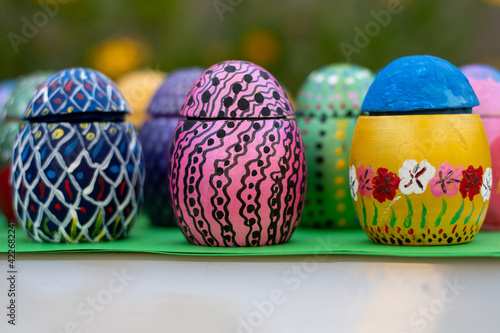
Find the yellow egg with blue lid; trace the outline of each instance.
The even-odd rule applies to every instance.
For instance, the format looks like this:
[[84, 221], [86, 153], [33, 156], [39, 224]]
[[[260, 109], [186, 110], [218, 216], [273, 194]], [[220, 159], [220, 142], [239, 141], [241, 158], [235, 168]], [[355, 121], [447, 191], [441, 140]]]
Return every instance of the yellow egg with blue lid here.
[[378, 74], [368, 91], [361, 109], [368, 114], [359, 117], [354, 131], [349, 164], [349, 181], [352, 200], [359, 220], [368, 237], [375, 243], [399, 245], [442, 245], [466, 243], [473, 239], [481, 227], [488, 207], [492, 180], [490, 152], [482, 123], [478, 115], [471, 113], [473, 107], [479, 104], [467, 78], [452, 64], [440, 58], [429, 56], [411, 56], [395, 60]]

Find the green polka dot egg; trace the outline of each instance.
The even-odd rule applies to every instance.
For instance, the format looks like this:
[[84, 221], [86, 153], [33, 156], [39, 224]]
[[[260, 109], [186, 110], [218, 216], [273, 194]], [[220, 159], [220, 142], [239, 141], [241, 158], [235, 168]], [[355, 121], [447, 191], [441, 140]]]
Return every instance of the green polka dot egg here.
[[10, 164], [15, 138], [25, 110], [35, 90], [50, 74], [49, 72], [35, 72], [28, 75], [20, 77], [9, 82], [10, 87], [10, 91], [4, 105], [1, 109], [0, 114], [1, 123], [0, 124], [0, 206], [4, 215], [8, 221], [16, 221], [15, 213], [13, 209], [12, 192], [10, 177]]
[[365, 95], [374, 78], [370, 70], [357, 65], [349, 64], [332, 64], [313, 71], [302, 85], [298, 93], [297, 104], [298, 102], [297, 120], [302, 136], [306, 151], [306, 158], [308, 170], [308, 188], [301, 227], [328, 228], [355, 228], [360, 226], [350, 199], [349, 190], [348, 163], [352, 137], [357, 117], [361, 112], [361, 105]]
[[0, 112], [0, 117], [3, 121], [0, 125], [0, 169], [2, 169], [10, 163], [11, 152], [19, 125], [22, 120], [26, 107], [30, 100], [32, 95], [36, 89], [51, 73], [47, 72], [37, 72], [18, 78], [13, 84], [13, 89], [9, 95], [9, 96]]

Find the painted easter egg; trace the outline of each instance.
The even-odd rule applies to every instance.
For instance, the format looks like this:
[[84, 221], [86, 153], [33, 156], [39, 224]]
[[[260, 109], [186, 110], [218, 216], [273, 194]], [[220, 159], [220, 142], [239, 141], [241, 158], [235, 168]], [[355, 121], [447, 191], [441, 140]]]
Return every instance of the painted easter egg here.
[[472, 113], [472, 107], [477, 106], [478, 101], [467, 79], [455, 66], [444, 60], [430, 56], [411, 56], [394, 60], [378, 74], [368, 91], [361, 109], [370, 115], [359, 117], [354, 133], [350, 157], [349, 183], [352, 200], [362, 227], [370, 239], [376, 243], [402, 245], [443, 245], [469, 242], [474, 238], [482, 224], [488, 207], [491, 190], [492, 174], [490, 154], [486, 135], [479, 115]]
[[172, 209], [169, 180], [170, 152], [174, 132], [180, 119], [186, 119], [180, 115], [180, 111], [186, 97], [192, 85], [205, 70], [197, 67], [174, 70], [164, 81], [154, 95], [148, 108], [148, 112], [153, 118], [145, 122], [140, 132], [140, 136], [143, 147], [146, 171], [146, 176], [144, 188], [144, 212], [149, 216], [152, 223], [157, 226], [176, 226], [176, 220]]
[[[4, 127], [10, 120], [7, 116], [6, 111], [3, 110], [5, 104], [15, 89], [16, 85], [15, 80], [8, 80], [0, 83], [0, 169], [0, 174], [10, 162], [10, 150], [12, 149], [12, 145], [9, 143], [10, 135], [10, 131]], [[3, 187], [0, 191], [0, 197], [4, 190]], [[15, 138], [15, 132], [14, 135]]]
[[25, 110], [36, 88], [51, 74], [47, 72], [36, 72], [31, 74], [21, 77], [8, 83], [11, 92], [5, 101], [4, 106], [1, 110], [0, 117], [3, 121], [0, 125], [0, 205], [1, 209], [8, 221], [16, 221], [15, 213], [13, 208], [12, 191], [10, 180], [10, 165], [14, 141]]
[[[12, 80], [8, 80], [0, 82], [0, 112], [1, 112], [5, 104], [9, 98], [15, 88], [16, 82], [15, 80], [11, 79]], [[0, 120], [0, 121], [4, 119], [0, 119]]]
[[136, 128], [140, 129], [144, 123], [149, 117], [147, 109], [152, 97], [166, 77], [165, 73], [156, 70], [148, 69], [144, 69], [131, 72], [119, 78], [116, 83], [122, 94], [130, 106], [133, 112], [126, 115], [125, 120], [134, 124]]
[[[4, 212], [3, 206], [9, 204], [4, 201], [5, 193], [10, 193], [10, 186], [8, 180], [9, 180], [10, 168], [5, 166], [9, 166], [10, 154], [6, 150], [9, 146], [7, 142], [8, 135], [6, 135], [6, 131], [2, 127], [4, 121], [5, 115], [1, 112], [5, 103], [10, 96], [15, 86], [15, 80], [8, 80], [0, 83], [0, 151], [0, 211]], [[8, 216], [6, 220], [11, 220]], [[12, 212], [12, 209], [9, 210]]]
[[259, 246], [283, 243], [289, 240], [299, 223], [304, 203], [306, 185], [304, 152], [299, 130], [293, 116], [294, 112], [279, 83], [268, 71], [254, 64], [243, 61], [224, 61], [206, 70], [192, 87], [181, 110], [181, 114], [189, 118], [180, 121], [174, 134], [170, 172], [171, 189], [174, 211], [181, 229], [188, 241], [194, 244], [210, 246]]
[[499, 185], [500, 177], [500, 99], [500, 70], [486, 65], [474, 64], [465, 66], [461, 68], [462, 72], [466, 75], [478, 98], [480, 105], [474, 107], [473, 112], [480, 115], [483, 123], [490, 147], [492, 163], [492, 170], [493, 178], [491, 186], [491, 194], [490, 198], [491, 202], [481, 230], [500, 230], [500, 189]]
[[114, 83], [104, 75], [91, 69], [75, 68], [61, 71], [51, 76], [38, 87], [27, 107], [24, 117], [29, 123], [21, 125], [16, 138], [11, 164], [14, 207], [18, 220], [30, 239], [40, 242], [86, 242], [109, 241], [126, 237], [135, 223], [142, 204], [144, 175], [142, 149], [133, 125], [123, 122], [125, 114], [131, 113], [130, 108]]
[[349, 193], [348, 164], [350, 148], [357, 117], [361, 112], [361, 106], [364, 97], [374, 77], [368, 69], [353, 64], [336, 64], [325, 66], [312, 72], [302, 85], [298, 93], [299, 108], [297, 114], [297, 122], [301, 131], [306, 153], [306, 158], [308, 169], [308, 186], [304, 209], [304, 218], [300, 227], [331, 228], [353, 228], [359, 226]]

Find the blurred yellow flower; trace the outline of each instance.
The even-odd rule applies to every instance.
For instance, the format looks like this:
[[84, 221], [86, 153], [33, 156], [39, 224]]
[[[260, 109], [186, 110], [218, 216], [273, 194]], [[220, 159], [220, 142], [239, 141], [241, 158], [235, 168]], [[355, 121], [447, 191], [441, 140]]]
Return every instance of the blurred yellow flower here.
[[120, 76], [138, 67], [146, 57], [148, 53], [148, 47], [143, 43], [137, 40], [125, 36], [124, 38], [106, 41], [96, 47], [91, 56], [91, 60], [94, 68], [113, 78]]
[[133, 113], [127, 116], [125, 120], [132, 122], [139, 129], [148, 118], [147, 109], [152, 97], [160, 85], [166, 77], [165, 73], [156, 70], [148, 69], [144, 69], [131, 72], [119, 78], [116, 83], [118, 87], [129, 104], [131, 106]]
[[500, 6], [500, 0], [482, 0], [483, 2], [487, 4], [492, 5]]

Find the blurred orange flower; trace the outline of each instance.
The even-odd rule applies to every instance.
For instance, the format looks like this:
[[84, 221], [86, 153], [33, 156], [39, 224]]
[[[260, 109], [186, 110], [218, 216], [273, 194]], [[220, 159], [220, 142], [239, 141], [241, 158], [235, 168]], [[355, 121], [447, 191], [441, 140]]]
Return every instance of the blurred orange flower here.
[[257, 29], [247, 32], [242, 39], [242, 52], [245, 58], [260, 65], [265, 66], [275, 63], [279, 59], [281, 52], [281, 45], [279, 39], [276, 35], [269, 31], [261, 29]]
[[114, 78], [118, 77], [138, 67], [144, 60], [149, 53], [149, 48], [143, 42], [127, 37], [105, 41], [95, 48], [91, 55], [91, 61], [94, 68], [111, 77]]

